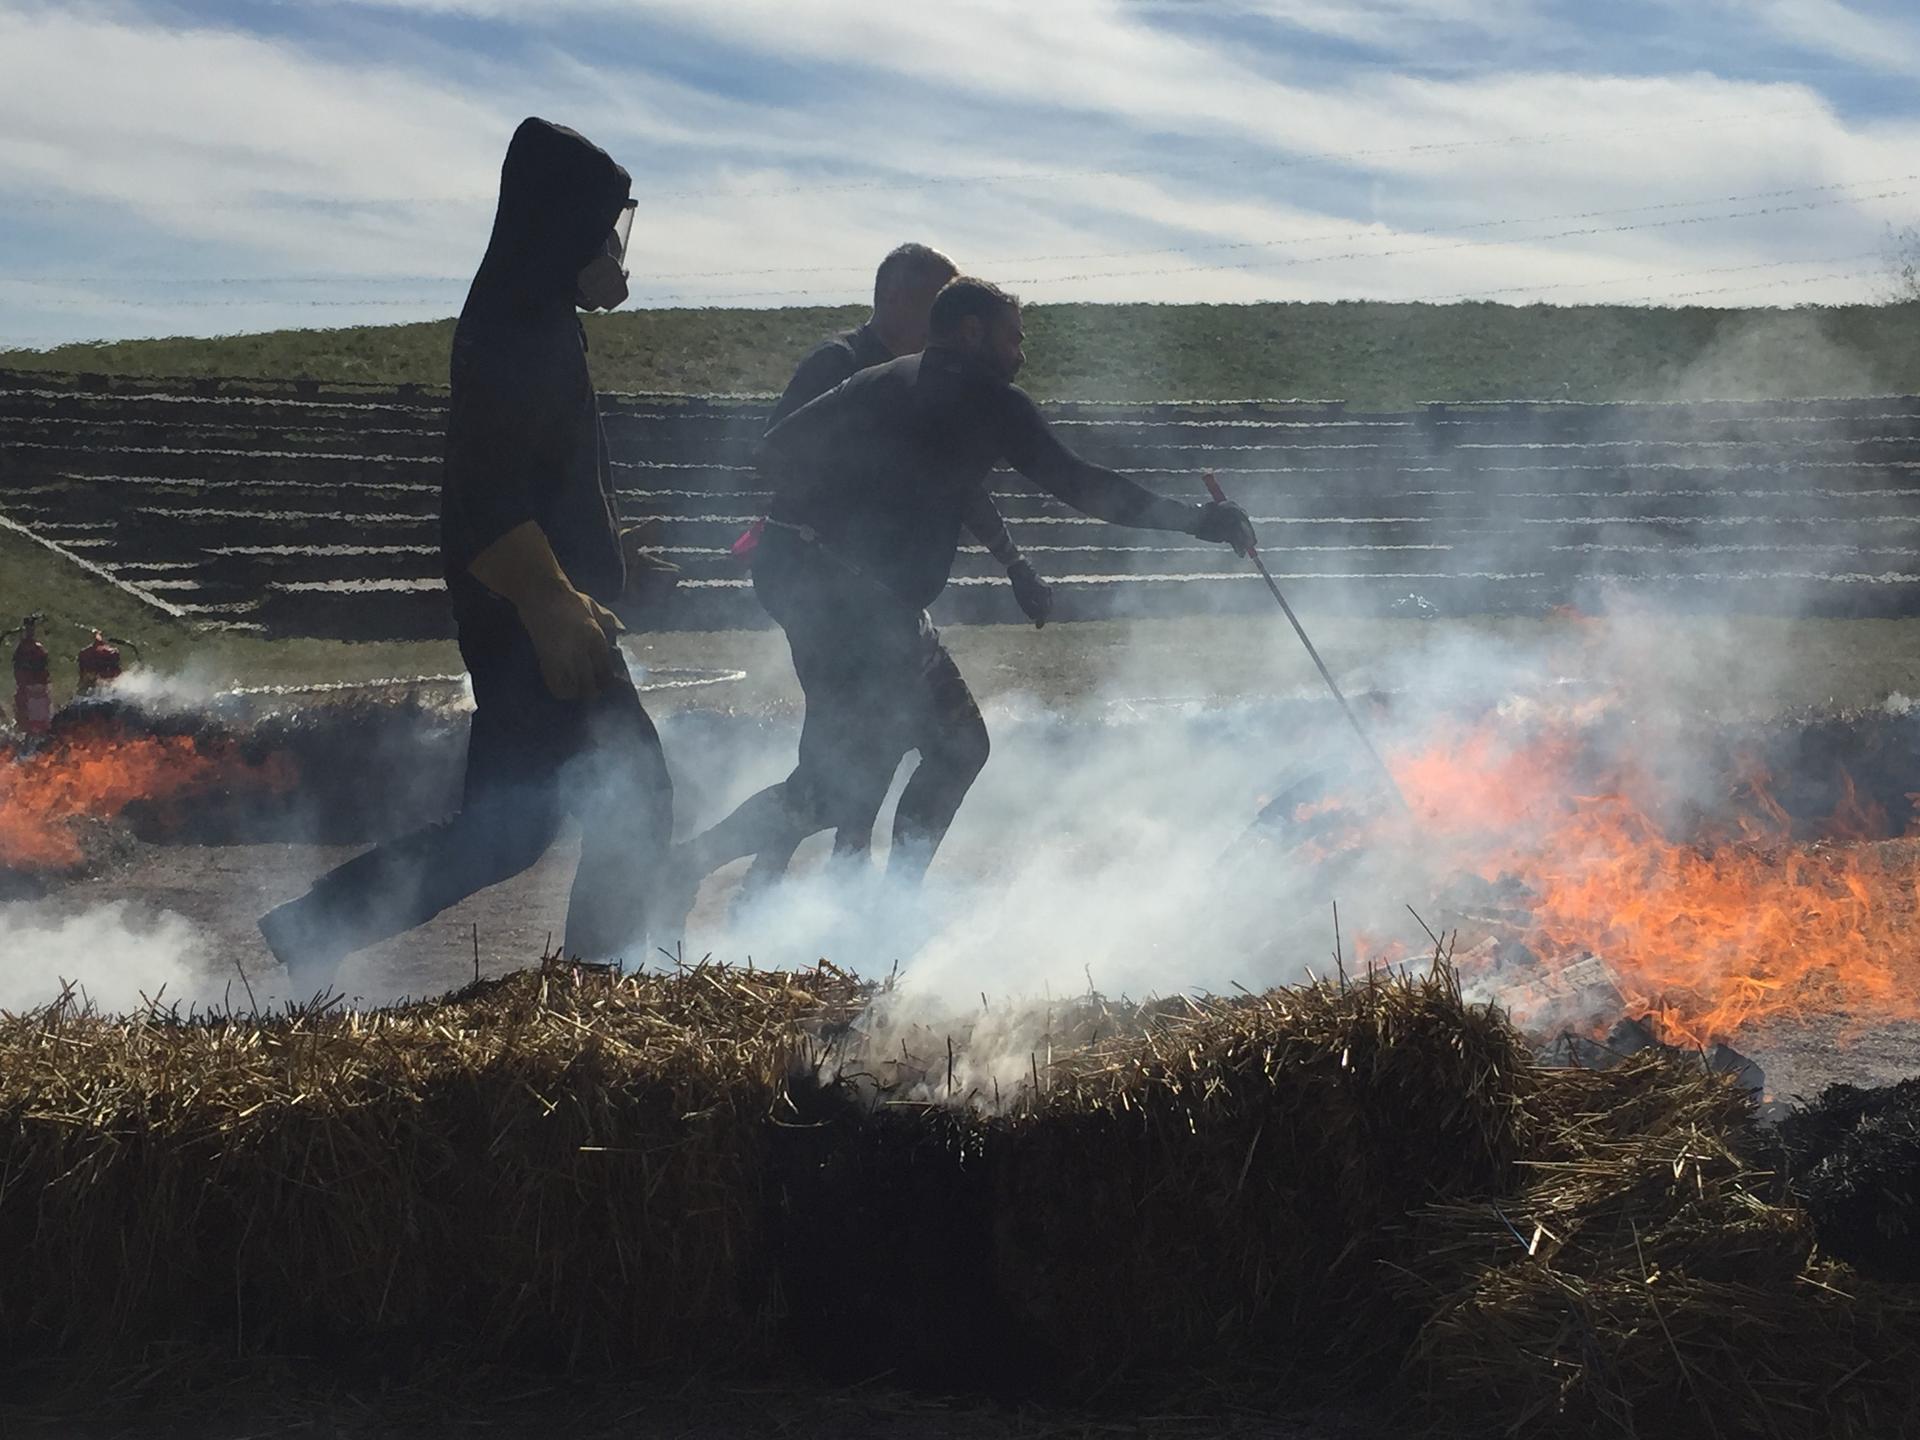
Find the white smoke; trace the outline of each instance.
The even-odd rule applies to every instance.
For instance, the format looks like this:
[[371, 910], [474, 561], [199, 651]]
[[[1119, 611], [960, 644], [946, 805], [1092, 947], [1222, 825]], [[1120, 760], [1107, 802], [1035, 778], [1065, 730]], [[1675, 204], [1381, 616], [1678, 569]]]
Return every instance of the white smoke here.
[[[1474, 857], [1449, 853], [1447, 837], [1395, 829], [1395, 841], [1333, 864], [1245, 837], [1264, 800], [1300, 779], [1324, 778], [1335, 795], [1385, 794], [1366, 754], [1331, 700], [1305, 698], [1287, 670], [1286, 695], [1169, 702], [1152, 689], [1191, 693], [1190, 681], [1129, 663], [1111, 669], [1097, 693], [1054, 711], [1026, 696], [985, 706], [996, 747], [921, 892], [894, 885], [883, 874], [887, 811], [876, 835], [877, 864], [851, 867], [823, 861], [823, 839], [802, 850], [787, 881], [746, 905], [730, 904], [738, 863], [710, 878], [687, 939], [688, 954], [785, 969], [823, 959], [892, 986], [859, 1027], [863, 1054], [889, 1060], [933, 1054], [929, 1092], [945, 1093], [946, 1040], [955, 1041], [955, 1092], [1010, 1093], [1031, 1077], [1063, 1015], [1097, 995], [1114, 1000], [1261, 990], [1385, 962], [1423, 964], [1435, 948], [1421, 921]], [[1649, 785], [1649, 810], [1704, 800], [1726, 779], [1715, 752], [1720, 719], [1776, 714], [1800, 657], [1753, 644], [1754, 624], [1622, 604], [1604, 618], [1518, 625], [1399, 624], [1394, 639], [1327, 654], [1382, 749], [1425, 749], [1461, 717], [1484, 716], [1516, 735], [1538, 722], [1601, 720], [1594, 743]], [[1285, 625], [1242, 616], [1231, 623], [1248, 644], [1296, 645]], [[748, 793], [792, 762], [790, 750], [743, 768], [738, 793]]]
[[0, 1011], [22, 1012], [49, 1004], [71, 989], [75, 997], [108, 1012], [132, 1011], [151, 1004], [192, 1006], [221, 1000], [203, 968], [208, 939], [192, 922], [179, 914], [121, 899], [76, 912], [51, 900], [0, 902]]
[[[1324, 778], [1335, 794], [1379, 789], [1367, 758], [1279, 616], [1217, 617], [1214, 645], [1194, 653], [1151, 641], [1040, 695], [1002, 692], [984, 707], [996, 746], [923, 890], [894, 885], [884, 874], [886, 811], [876, 837], [876, 863], [854, 868], [823, 864], [824, 836], [802, 851], [790, 880], [750, 905], [730, 903], [739, 863], [712, 878], [684, 942], [687, 957], [798, 968], [824, 958], [876, 981], [897, 975], [888, 1003], [866, 1020], [875, 1047], [955, 1036], [960, 1091], [1017, 1088], [1061, 1011], [1095, 994], [1118, 999], [1253, 990], [1364, 969], [1388, 947], [1417, 961], [1431, 950], [1417, 915], [1447, 884], [1455, 857], [1417, 843], [1359, 856], [1336, 869], [1245, 836], [1267, 799], [1302, 779]], [[1590, 622], [1323, 624], [1307, 617], [1369, 730], [1383, 748], [1428, 742], [1452, 715], [1494, 712], [1516, 725], [1612, 691], [1635, 717], [1626, 739], [1658, 756], [1661, 785], [1686, 798], [1711, 778], [1701, 715], [1777, 705], [1790, 655], [1752, 646], [1753, 625], [1623, 607]], [[179, 916], [118, 904], [74, 914], [40, 903], [0, 909], [0, 1007], [44, 1005], [72, 980], [103, 1008], [138, 1007], [150, 1000], [248, 1003], [226, 964], [232, 950]], [[669, 760], [719, 782], [680, 818], [684, 836], [792, 765], [792, 731], [702, 752], [666, 725]], [[393, 973], [395, 951], [355, 960], [343, 980], [354, 996], [381, 997], [386, 979], [418, 995], [468, 978], [434, 960]], [[263, 1005], [285, 987], [272, 970], [252, 982]], [[991, 676], [955, 634], [963, 670]], [[1238, 670], [1238, 684], [1213, 679], [1213, 665]], [[261, 893], [260, 909], [298, 891]]]
[[185, 713], [209, 709], [227, 681], [205, 661], [195, 659], [178, 669], [162, 670], [136, 663], [129, 665], [104, 693], [114, 700], [147, 713]]
[[361, 679], [290, 684], [245, 683], [211, 662], [195, 658], [180, 668], [163, 670], [137, 664], [128, 667], [102, 695], [148, 715], [169, 716], [208, 713], [254, 718], [270, 711], [328, 700], [399, 694], [414, 695], [454, 713], [473, 709], [471, 678], [465, 672], [424, 675], [376, 676]]

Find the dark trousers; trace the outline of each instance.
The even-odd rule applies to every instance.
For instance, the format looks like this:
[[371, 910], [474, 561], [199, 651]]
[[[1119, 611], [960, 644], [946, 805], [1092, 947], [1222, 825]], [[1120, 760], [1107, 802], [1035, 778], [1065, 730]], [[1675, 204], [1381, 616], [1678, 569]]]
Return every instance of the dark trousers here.
[[475, 693], [461, 808], [455, 816], [371, 849], [320, 878], [306, 895], [278, 908], [260, 922], [270, 944], [291, 969], [332, 967], [341, 957], [419, 925], [462, 899], [530, 867], [546, 852], [568, 816], [582, 823], [582, 849], [570, 897], [564, 943], [566, 953], [595, 961], [638, 952], [645, 939], [648, 895], [672, 830], [672, 786], [657, 733], [616, 650], [616, 680], [589, 701], [560, 701], [544, 686], [529, 638], [515, 622], [463, 627], [460, 641]]
[[703, 874], [744, 854], [761, 856], [754, 883], [777, 874], [802, 838], [824, 829], [835, 829], [837, 854], [861, 854], [897, 767], [910, 750], [920, 758], [896, 811], [889, 871], [913, 880], [925, 871], [991, 749], [986, 727], [965, 680], [925, 615], [796, 539], [770, 533], [755, 560], [755, 586], [762, 603], [785, 631], [806, 704], [797, 766], [785, 781], [748, 799], [734, 814], [691, 843], [694, 867]]

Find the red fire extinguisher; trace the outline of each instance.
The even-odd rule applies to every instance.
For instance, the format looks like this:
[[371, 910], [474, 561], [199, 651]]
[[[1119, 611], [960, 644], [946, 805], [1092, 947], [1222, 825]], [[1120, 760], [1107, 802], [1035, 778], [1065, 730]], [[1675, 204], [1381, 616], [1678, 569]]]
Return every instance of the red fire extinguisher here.
[[85, 694], [117, 679], [122, 673], [121, 651], [106, 639], [100, 630], [94, 628], [91, 641], [78, 655], [79, 680], [76, 693]]
[[20, 628], [21, 639], [12, 656], [15, 687], [15, 716], [18, 727], [27, 735], [43, 735], [49, 733], [51, 724], [50, 663], [47, 650], [37, 639], [36, 628], [43, 616], [36, 614], [25, 617]]

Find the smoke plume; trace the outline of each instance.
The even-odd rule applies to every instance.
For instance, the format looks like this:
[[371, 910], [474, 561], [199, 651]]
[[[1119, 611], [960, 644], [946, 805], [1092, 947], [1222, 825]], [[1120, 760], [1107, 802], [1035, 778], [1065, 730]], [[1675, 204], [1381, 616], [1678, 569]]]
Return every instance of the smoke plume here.
[[207, 1004], [223, 998], [209, 983], [204, 967], [205, 938], [191, 922], [177, 914], [122, 899], [76, 912], [53, 901], [0, 902], [0, 1010], [19, 1012], [43, 1006], [69, 992], [105, 1011], [128, 1011], [154, 1004]]

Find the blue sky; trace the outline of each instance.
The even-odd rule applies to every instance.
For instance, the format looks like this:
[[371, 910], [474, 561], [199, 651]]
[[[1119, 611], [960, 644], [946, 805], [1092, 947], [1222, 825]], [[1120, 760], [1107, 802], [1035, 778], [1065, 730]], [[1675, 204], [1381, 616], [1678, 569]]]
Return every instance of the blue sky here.
[[385, 0], [0, 4], [0, 347], [87, 338], [384, 322], [454, 314], [484, 242], [500, 155], [517, 120], [532, 112], [578, 126], [636, 175], [635, 304], [833, 304], [861, 299], [878, 255], [902, 238], [922, 238], [1034, 300], [1452, 299], [1783, 304], [1878, 298], [1888, 286], [1888, 231], [1920, 223], [1920, 7], [1877, 0], [1243, 0]]

